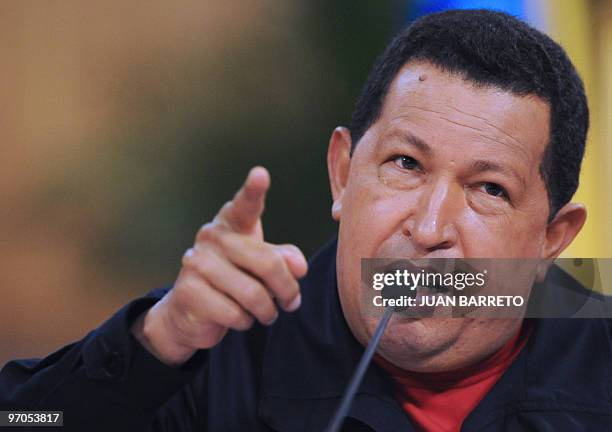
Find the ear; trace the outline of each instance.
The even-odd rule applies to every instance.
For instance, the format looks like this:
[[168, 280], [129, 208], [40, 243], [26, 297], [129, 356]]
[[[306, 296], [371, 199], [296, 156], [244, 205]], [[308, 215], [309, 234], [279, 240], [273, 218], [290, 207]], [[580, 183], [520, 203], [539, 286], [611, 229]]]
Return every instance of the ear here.
[[350, 132], [346, 127], [337, 127], [333, 132], [330, 138], [327, 157], [328, 170], [333, 201], [332, 208], [332, 217], [335, 221], [339, 221], [342, 209], [342, 200], [348, 179], [350, 163], [351, 143], [352, 143]]
[[555, 258], [559, 256], [573, 240], [579, 232], [584, 224], [587, 216], [586, 208], [582, 204], [574, 203], [568, 203], [559, 210], [554, 218], [548, 225], [546, 235], [546, 241], [543, 258]]

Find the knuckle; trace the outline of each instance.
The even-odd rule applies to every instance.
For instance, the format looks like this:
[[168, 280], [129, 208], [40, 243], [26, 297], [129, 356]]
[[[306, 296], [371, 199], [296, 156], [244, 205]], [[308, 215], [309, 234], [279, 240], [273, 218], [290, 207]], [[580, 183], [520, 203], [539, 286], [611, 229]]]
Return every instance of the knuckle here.
[[245, 329], [251, 326], [253, 320], [248, 315], [237, 308], [233, 308], [227, 311], [227, 315], [228, 321], [231, 327], [237, 329]]
[[198, 275], [202, 276], [207, 275], [210, 270], [213, 266], [212, 261], [213, 263], [214, 258], [212, 254], [205, 250], [197, 252], [193, 251], [192, 253], [186, 253], [182, 261], [183, 266], [188, 269], [194, 271]]
[[213, 222], [208, 223], [203, 225], [199, 230], [196, 237], [196, 242], [202, 243], [203, 242], [216, 242], [220, 234], [218, 225]]
[[241, 319], [242, 312], [237, 309], [238, 308], [231, 307], [233, 308], [228, 308], [225, 312], [225, 314], [228, 324], [232, 325], [236, 325]]
[[239, 329], [244, 330], [248, 329], [253, 325], [254, 321], [254, 320], [252, 317], [252, 316], [245, 315], [240, 324]]
[[233, 205], [233, 201], [230, 200], [230, 201], [225, 202], [221, 208], [220, 213], [224, 213], [229, 211], [232, 209]]
[[188, 280], [182, 281], [180, 285], [173, 289], [173, 294], [172, 298], [178, 306], [186, 310], [190, 308], [189, 307], [193, 302], [194, 293], [198, 288], [195, 280], [190, 278]]
[[295, 298], [299, 291], [299, 287], [298, 283], [292, 280], [292, 281], [286, 284], [285, 286], [285, 290], [282, 294], [282, 300], [285, 302], [291, 301]]
[[182, 259], [182, 265], [185, 267], [191, 267], [193, 264], [195, 260], [195, 252], [194, 248], [190, 248], [183, 254]]
[[260, 305], [257, 315], [260, 321], [264, 324], [266, 324], [274, 320], [278, 315], [276, 308], [270, 303], [265, 303], [267, 304]]
[[283, 247], [286, 251], [295, 255], [298, 256], [302, 255], [302, 253], [301, 251], [296, 245], [292, 244], [284, 244]]
[[265, 319], [265, 320], [260, 321], [265, 325], [269, 325], [276, 321], [278, 318], [278, 313], [275, 308], [273, 311], [272, 311], [268, 314], [266, 314]]
[[214, 263], [214, 258], [213, 254], [206, 251], [202, 251], [197, 258], [193, 260], [193, 268], [199, 275], [203, 276], [208, 274], [214, 266], [213, 261]]
[[278, 300], [284, 305], [293, 300], [299, 291], [299, 287], [298, 287], [297, 283], [291, 282], [287, 282], [289, 283], [283, 284], [283, 290], [277, 293]]

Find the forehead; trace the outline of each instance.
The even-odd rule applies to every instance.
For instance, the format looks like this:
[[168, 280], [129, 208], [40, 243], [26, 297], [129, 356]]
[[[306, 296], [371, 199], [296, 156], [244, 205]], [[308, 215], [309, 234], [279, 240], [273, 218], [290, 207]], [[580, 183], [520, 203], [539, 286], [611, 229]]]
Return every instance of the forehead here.
[[414, 133], [426, 134], [419, 137], [430, 142], [435, 148], [435, 144], [452, 144], [463, 151], [490, 152], [494, 153], [501, 152], [523, 159], [526, 163], [538, 165], [549, 138], [549, 105], [535, 95], [518, 96], [494, 87], [479, 87], [457, 75], [443, 71], [427, 63], [409, 63], [401, 69], [390, 86], [379, 121], [380, 125], [379, 132], [384, 133], [399, 129], [407, 129]]

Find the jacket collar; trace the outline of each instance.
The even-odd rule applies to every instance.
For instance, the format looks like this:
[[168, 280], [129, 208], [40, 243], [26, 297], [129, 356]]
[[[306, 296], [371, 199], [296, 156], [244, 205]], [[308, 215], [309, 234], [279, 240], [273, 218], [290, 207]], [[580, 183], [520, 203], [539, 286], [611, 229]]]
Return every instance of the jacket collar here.
[[[353, 336], [344, 318], [339, 301], [336, 280], [336, 254], [337, 240], [333, 239], [314, 256], [309, 265], [309, 273], [301, 282], [302, 306], [298, 312], [284, 315], [270, 331], [263, 362], [262, 394], [259, 409], [261, 417], [273, 428], [280, 431], [323, 430], [331, 418], [363, 352], [363, 348]], [[582, 407], [587, 410], [610, 410], [610, 380], [608, 370], [612, 357], [609, 346], [601, 347], [601, 341], [609, 341], [608, 326], [604, 320], [560, 319], [534, 320], [533, 330], [527, 345], [497, 383], [465, 421], [464, 427], [471, 428], [486, 424], [513, 411], [561, 408], [565, 406]], [[371, 364], [353, 404], [349, 416], [368, 425], [377, 431], [414, 430], [403, 410], [393, 397], [393, 382], [376, 364]]]

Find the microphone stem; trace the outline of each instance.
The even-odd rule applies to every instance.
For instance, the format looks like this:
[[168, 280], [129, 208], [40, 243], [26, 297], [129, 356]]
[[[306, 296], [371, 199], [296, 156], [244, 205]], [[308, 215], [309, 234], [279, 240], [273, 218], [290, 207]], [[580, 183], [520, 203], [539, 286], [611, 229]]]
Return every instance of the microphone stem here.
[[338, 432], [344, 419], [348, 413], [355, 395], [359, 387], [371, 360], [374, 354], [382, 336], [392, 315], [395, 310], [393, 307], [387, 307], [375, 330], [374, 334], [361, 358], [359, 363], [352, 377], [348, 387], [344, 394], [340, 404], [326, 431], [329, 432]]

